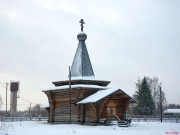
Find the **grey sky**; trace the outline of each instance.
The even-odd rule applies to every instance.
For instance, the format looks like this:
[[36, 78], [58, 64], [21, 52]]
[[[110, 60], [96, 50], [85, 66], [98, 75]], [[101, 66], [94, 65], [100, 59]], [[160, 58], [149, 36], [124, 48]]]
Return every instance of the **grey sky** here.
[[[79, 0], [80, 1], [38, 0], [30, 0], [26, 1], [16, 0], [0, 0], [0, 82], [4, 82], [12, 80], [17, 80], [21, 82], [21, 88], [20, 95], [22, 99], [18, 99], [19, 108], [26, 108], [30, 102], [35, 103], [42, 103], [47, 102], [46, 95], [40, 91], [49, 87], [53, 87], [51, 81], [63, 80], [67, 79], [68, 69], [72, 62], [78, 43], [76, 36], [80, 30], [79, 20], [83, 18], [86, 24], [84, 30], [88, 36], [86, 43], [96, 78], [112, 81], [110, 86], [117, 86], [131, 95], [135, 92], [135, 83], [138, 77], [148, 76], [150, 77], [157, 76], [162, 83], [162, 87], [166, 94], [167, 99], [169, 103], [175, 103], [180, 104], [180, 44], [180, 1], [176, 0], [125, 0], [117, 0], [107, 1], [101, 0], [97, 1], [93, 0], [89, 1]], [[3, 103], [5, 103], [5, 88], [0, 84], [0, 93], [3, 99]]]

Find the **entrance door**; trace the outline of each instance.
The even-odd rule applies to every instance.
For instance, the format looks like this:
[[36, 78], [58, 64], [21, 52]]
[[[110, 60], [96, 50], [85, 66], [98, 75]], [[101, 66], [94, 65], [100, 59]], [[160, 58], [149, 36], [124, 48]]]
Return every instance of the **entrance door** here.
[[109, 104], [108, 102], [107, 109], [106, 111], [108, 116], [115, 116], [116, 114], [116, 105], [112, 100]]

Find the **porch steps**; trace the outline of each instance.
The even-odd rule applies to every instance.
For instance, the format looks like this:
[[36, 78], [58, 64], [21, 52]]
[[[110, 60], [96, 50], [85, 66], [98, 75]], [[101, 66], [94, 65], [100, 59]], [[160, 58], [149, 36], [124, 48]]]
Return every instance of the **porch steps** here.
[[130, 125], [131, 124], [127, 121], [118, 121], [118, 126], [121, 127], [129, 127]]

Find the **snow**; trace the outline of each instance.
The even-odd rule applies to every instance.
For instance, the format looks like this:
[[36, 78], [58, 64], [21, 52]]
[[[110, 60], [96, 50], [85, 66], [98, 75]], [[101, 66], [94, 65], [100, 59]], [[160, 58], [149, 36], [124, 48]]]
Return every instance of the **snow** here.
[[100, 79], [96, 79], [95, 76], [81, 76], [77, 77], [71, 77], [71, 80], [87, 80], [100, 81], [108, 81], [106, 80]]
[[101, 90], [95, 93], [84, 99], [77, 103], [77, 104], [92, 103], [96, 102], [105, 97], [113, 93], [118, 90], [120, 89], [115, 88], [113, 89]]
[[50, 107], [49, 104], [50, 103], [45, 103], [47, 104], [43, 104], [39, 107], [44, 108]]
[[165, 114], [172, 113], [180, 113], [180, 109], [167, 109], [162, 113], [167, 113]]
[[81, 31], [77, 34], [79, 35], [84, 34], [87, 34], [85, 32]]
[[[71, 88], [91, 88], [104, 89], [108, 89], [108, 87], [106, 87], [95, 85], [89, 85], [83, 84], [79, 84], [77, 85], [71, 85]], [[44, 91], [57, 90], [61, 89], [65, 89], [69, 88], [69, 85], [65, 85], [63, 86], [59, 86], [47, 89], [43, 90]]]
[[95, 80], [95, 76], [80, 76], [78, 77], [71, 77], [71, 80]]
[[45, 122], [29, 121], [31, 122], [13, 122], [12, 124], [13, 126], [8, 129], [4, 131], [0, 131], [0, 135], [5, 135], [5, 133], [9, 135], [159, 135], [176, 134], [180, 134], [180, 127], [179, 123], [168, 123], [148, 122], [133, 122], [130, 127], [118, 127], [117, 125], [107, 126], [92, 126], [72, 124], [49, 124]]
[[[80, 76], [76, 77], [71, 77], [71, 80], [86, 80], [99, 81], [108, 81], [106, 80], [100, 79], [96, 79], [95, 76]], [[60, 82], [58, 81], [52, 81], [55, 82]], [[66, 81], [70, 81], [68, 80], [63, 80]], [[110, 82], [109, 80], [108, 82]]]

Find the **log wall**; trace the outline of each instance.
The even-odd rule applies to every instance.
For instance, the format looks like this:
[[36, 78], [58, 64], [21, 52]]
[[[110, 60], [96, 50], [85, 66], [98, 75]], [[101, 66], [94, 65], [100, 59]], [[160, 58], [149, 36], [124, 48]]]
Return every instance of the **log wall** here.
[[[74, 123], [90, 123], [99, 122], [101, 118], [102, 119], [107, 119], [110, 117], [110, 113], [109, 113], [107, 108], [114, 108], [109, 110], [116, 112], [115, 113], [119, 118], [123, 120], [125, 117], [125, 113], [129, 104], [130, 98], [126, 96], [121, 92], [116, 92], [106, 97], [95, 103], [91, 103], [76, 105], [77, 102], [93, 94], [99, 90], [95, 89], [83, 89], [81, 88], [77, 89], [77, 88], [71, 90], [71, 122]], [[70, 121], [70, 106], [69, 93], [69, 89], [63, 89], [65, 90], [47, 91], [45, 93], [48, 97], [49, 102], [50, 106], [49, 117], [49, 122], [54, 123], [69, 123]]]
[[[51, 123], [57, 122], [60, 123], [69, 123], [70, 121], [70, 106], [69, 93], [69, 89], [63, 89], [65, 90], [47, 91], [45, 93], [48, 98], [50, 106], [49, 121]], [[71, 119], [72, 123], [76, 123], [79, 121], [83, 122], [82, 117], [82, 113], [81, 113], [83, 108], [76, 105], [77, 102], [83, 99], [96, 92], [97, 92], [97, 89], [81, 89], [83, 88], [77, 89], [77, 88], [71, 90]]]

